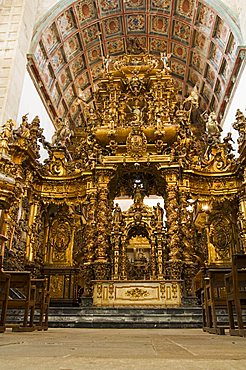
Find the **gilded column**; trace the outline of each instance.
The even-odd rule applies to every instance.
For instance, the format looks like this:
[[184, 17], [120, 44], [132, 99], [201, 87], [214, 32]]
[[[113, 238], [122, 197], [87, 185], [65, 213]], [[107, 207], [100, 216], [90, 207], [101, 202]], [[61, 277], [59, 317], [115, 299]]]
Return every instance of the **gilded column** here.
[[97, 280], [104, 280], [109, 278], [109, 267], [108, 254], [110, 235], [110, 227], [111, 211], [108, 194], [109, 194], [108, 189], [111, 173], [110, 171], [99, 171], [98, 174], [98, 197], [96, 217], [96, 228], [97, 230], [95, 258], [94, 264], [96, 277]]
[[151, 239], [151, 279], [155, 280], [156, 278], [156, 253], [155, 240], [156, 242], [155, 236], [156, 235], [152, 234]]
[[[84, 292], [84, 297], [91, 297], [93, 288], [92, 282], [95, 278], [93, 261], [94, 259], [95, 249], [96, 227], [96, 223], [95, 216], [96, 212], [97, 194], [97, 190], [94, 186], [89, 186], [87, 190], [87, 197], [88, 201], [87, 212], [87, 220], [85, 234], [86, 247], [84, 261], [83, 271], [85, 283]], [[90, 182], [89, 185], [93, 185]]]
[[4, 235], [6, 235], [8, 240], [6, 244], [9, 250], [13, 249], [12, 243], [15, 229], [18, 217], [19, 208], [19, 204], [20, 204], [19, 200], [15, 200], [12, 204], [9, 209], [4, 212], [6, 212], [5, 217]]
[[189, 209], [189, 204], [187, 201], [190, 197], [188, 192], [185, 189], [180, 192], [180, 221], [181, 249], [183, 265], [183, 278], [185, 282], [185, 290], [186, 296], [190, 296], [193, 294], [192, 287], [192, 283], [194, 276], [196, 273], [197, 265], [196, 261], [194, 257], [195, 253], [195, 232], [193, 220], [192, 215], [193, 217], [193, 208]]
[[178, 198], [179, 194], [178, 192], [177, 177], [177, 173], [167, 173], [166, 176], [166, 184], [167, 182], [166, 191], [165, 203], [166, 207], [167, 227], [167, 233], [169, 253], [170, 272], [171, 278], [181, 278], [181, 267], [182, 263], [181, 259], [180, 242], [180, 236], [179, 213], [179, 207]]
[[127, 279], [126, 266], [127, 262], [126, 247], [126, 239], [125, 235], [123, 235], [121, 241], [121, 262], [120, 266], [121, 270], [121, 278], [122, 280], [126, 280]]
[[163, 249], [162, 238], [162, 234], [161, 232], [157, 232], [156, 238], [157, 246], [157, 274], [158, 280], [162, 280], [164, 276], [163, 275]]
[[107, 258], [108, 236], [108, 190], [106, 189], [100, 189], [98, 193], [97, 214], [97, 230], [96, 253], [96, 258], [95, 262], [107, 262]]
[[112, 231], [112, 236], [111, 238], [113, 246], [113, 262], [112, 279], [115, 280], [119, 280], [119, 276], [120, 258], [120, 245], [121, 233], [117, 230], [113, 232]]
[[93, 262], [94, 254], [95, 242], [96, 232], [95, 228], [96, 222], [95, 218], [96, 210], [97, 195], [96, 188], [91, 188], [89, 193], [88, 196], [87, 219], [86, 229], [85, 233], [86, 245], [86, 255], [85, 259], [87, 265], [92, 263]]
[[240, 242], [242, 251], [245, 253], [246, 253], [246, 193], [245, 195], [244, 193], [244, 191], [239, 200], [239, 204], [238, 221], [238, 229]]
[[34, 198], [30, 202], [30, 210], [28, 224], [28, 231], [26, 241], [26, 256], [29, 261], [33, 261], [34, 255], [34, 249], [33, 251], [35, 241], [34, 240], [36, 232], [35, 227], [36, 229], [35, 219], [37, 216], [39, 208], [39, 200], [38, 200]]
[[164, 277], [164, 266], [163, 262], [164, 248], [164, 236], [163, 219], [164, 211], [161, 207], [159, 203], [158, 203], [156, 207], [154, 207], [155, 211], [155, 220], [154, 218], [155, 232], [154, 230], [156, 248], [157, 266], [157, 276], [158, 280], [162, 280]]
[[4, 228], [6, 220], [6, 210], [2, 209], [0, 211], [0, 271], [2, 271], [3, 267], [4, 258], [5, 248], [5, 244], [8, 238], [5, 236], [5, 232]]

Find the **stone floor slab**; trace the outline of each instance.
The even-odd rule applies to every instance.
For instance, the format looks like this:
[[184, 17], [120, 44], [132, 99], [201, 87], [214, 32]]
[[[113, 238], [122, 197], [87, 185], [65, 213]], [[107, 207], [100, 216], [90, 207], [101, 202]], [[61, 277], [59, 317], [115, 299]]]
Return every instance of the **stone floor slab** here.
[[235, 369], [246, 370], [246, 338], [232, 337], [228, 335], [220, 336], [205, 333], [200, 329], [61, 329], [53, 328], [46, 332], [14, 333], [8, 330], [0, 336], [0, 370], [7, 370], [82, 370], [92, 369], [97, 370], [125, 369], [144, 370], [166, 369], [209, 370], [230, 370]]

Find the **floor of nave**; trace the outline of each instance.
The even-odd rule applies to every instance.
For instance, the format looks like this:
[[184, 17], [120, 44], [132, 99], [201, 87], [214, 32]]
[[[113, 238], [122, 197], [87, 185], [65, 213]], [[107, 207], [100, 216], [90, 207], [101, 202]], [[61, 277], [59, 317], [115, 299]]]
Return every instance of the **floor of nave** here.
[[112, 369], [121, 370], [147, 370], [164, 369], [213, 370], [246, 369], [246, 338], [214, 335], [205, 333], [200, 329], [59, 329], [51, 328], [46, 332], [14, 333], [9, 329], [4, 333], [0, 335], [0, 370], [82, 370], [93, 369], [108, 370]]

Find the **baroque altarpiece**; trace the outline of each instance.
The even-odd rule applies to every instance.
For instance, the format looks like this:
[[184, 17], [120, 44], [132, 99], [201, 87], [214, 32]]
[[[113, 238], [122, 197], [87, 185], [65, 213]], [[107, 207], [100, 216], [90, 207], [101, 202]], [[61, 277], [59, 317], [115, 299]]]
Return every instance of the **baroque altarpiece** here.
[[[246, 117], [238, 110], [233, 126], [239, 133], [238, 143], [239, 157], [234, 157], [231, 133], [222, 139], [220, 126], [213, 112], [203, 112], [199, 107], [199, 96], [195, 88], [185, 100], [179, 100], [166, 55], [159, 58], [146, 55], [129, 55], [105, 61], [104, 73], [95, 91], [93, 104], [89, 105], [80, 98], [84, 113], [84, 127], [71, 127], [66, 120], [59, 119], [55, 122], [56, 130], [51, 143], [46, 141], [37, 116], [31, 123], [25, 115], [19, 128], [10, 120], [1, 127], [0, 156], [0, 183], [2, 264], [4, 269], [31, 270], [34, 276], [47, 276], [52, 299], [64, 302], [93, 297], [93, 304], [100, 306], [144, 305], [181, 306], [193, 298], [192, 279], [202, 266], [225, 266], [230, 263], [232, 253], [244, 252], [246, 248], [245, 182], [246, 176], [244, 170]], [[49, 157], [42, 164], [39, 160], [40, 144], [48, 151]], [[122, 210], [120, 204], [121, 199], [129, 199], [129, 209]], [[157, 199], [153, 207], [146, 204], [146, 199]]]

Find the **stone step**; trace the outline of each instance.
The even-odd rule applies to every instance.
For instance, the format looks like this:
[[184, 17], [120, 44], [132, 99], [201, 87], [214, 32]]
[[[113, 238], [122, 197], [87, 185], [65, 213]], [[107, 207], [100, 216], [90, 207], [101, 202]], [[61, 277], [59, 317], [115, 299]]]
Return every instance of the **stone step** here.
[[[164, 308], [125, 308], [81, 307], [51, 307], [49, 311], [49, 327], [92, 328], [202, 328], [202, 312], [201, 307], [196, 306], [194, 307]], [[224, 326], [228, 325], [228, 319], [226, 310], [217, 310], [218, 322]], [[18, 310], [11, 310], [8, 314], [8, 321], [20, 322], [21, 317]]]
[[[198, 328], [202, 327], [202, 312], [200, 307], [160, 308], [129, 308], [77, 307], [51, 307], [49, 311], [49, 327], [60, 327], [115, 328]], [[8, 314], [8, 321], [20, 322], [21, 317], [18, 310], [11, 310]]]
[[63, 307], [58, 309], [51, 308], [49, 314], [49, 327], [83, 327], [106, 328], [198, 328], [202, 327], [202, 312], [200, 307], [164, 308], [104, 308], [100, 307], [72, 308]]

